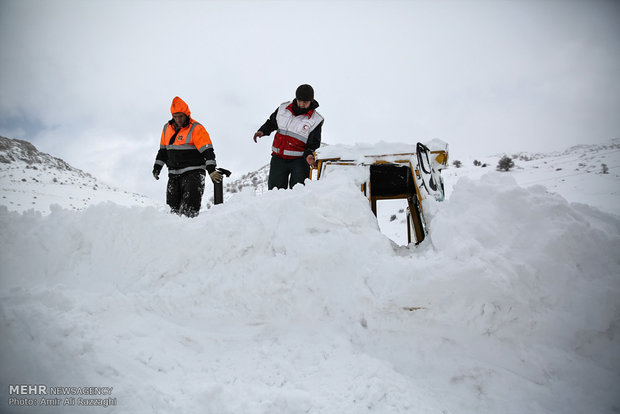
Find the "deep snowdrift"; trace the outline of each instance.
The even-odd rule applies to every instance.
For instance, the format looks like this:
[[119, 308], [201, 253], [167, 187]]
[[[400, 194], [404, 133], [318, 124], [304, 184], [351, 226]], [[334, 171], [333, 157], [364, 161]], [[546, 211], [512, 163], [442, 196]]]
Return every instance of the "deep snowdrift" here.
[[[620, 218], [583, 205], [571, 204], [541, 187], [521, 188], [507, 175], [491, 173], [478, 180], [460, 179], [447, 202], [425, 204], [431, 236], [419, 247], [397, 247], [380, 232], [366, 200], [344, 177], [335, 176], [287, 191], [272, 191], [259, 196], [244, 192], [190, 221], [156, 209], [103, 204], [78, 212], [56, 209], [49, 215], [11, 213], [0, 206], [0, 260], [3, 265], [0, 295], [2, 398], [6, 405], [8, 384], [113, 387], [111, 412], [296, 413], [548, 413], [605, 413], [620, 409], [620, 257]], [[2, 406], [12, 412], [90, 412], [97, 409], [72, 406], [26, 408]]]

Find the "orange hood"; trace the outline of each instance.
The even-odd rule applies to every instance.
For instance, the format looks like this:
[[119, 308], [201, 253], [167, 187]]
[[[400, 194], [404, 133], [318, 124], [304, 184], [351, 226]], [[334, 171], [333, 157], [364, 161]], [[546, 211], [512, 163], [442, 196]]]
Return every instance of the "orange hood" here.
[[191, 118], [191, 113], [188, 106], [185, 101], [184, 101], [179, 97], [178, 96], [173, 99], [171, 107], [171, 112], [172, 114], [180, 112], [185, 114], [189, 118]]

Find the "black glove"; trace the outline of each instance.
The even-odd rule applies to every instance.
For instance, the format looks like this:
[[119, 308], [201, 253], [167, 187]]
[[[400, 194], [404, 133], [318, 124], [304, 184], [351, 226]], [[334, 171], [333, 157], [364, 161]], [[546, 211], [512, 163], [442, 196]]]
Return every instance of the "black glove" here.
[[160, 170], [154, 169], [153, 169], [152, 173], [155, 179], [158, 180], [159, 180], [159, 178]]

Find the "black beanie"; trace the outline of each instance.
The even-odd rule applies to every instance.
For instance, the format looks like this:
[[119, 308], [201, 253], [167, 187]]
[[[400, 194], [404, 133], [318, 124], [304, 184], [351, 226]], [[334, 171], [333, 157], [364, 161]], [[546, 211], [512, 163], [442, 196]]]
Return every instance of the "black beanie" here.
[[312, 101], [314, 98], [314, 92], [313, 88], [309, 85], [307, 84], [303, 84], [298, 87], [296, 91], [296, 99], [302, 101]]

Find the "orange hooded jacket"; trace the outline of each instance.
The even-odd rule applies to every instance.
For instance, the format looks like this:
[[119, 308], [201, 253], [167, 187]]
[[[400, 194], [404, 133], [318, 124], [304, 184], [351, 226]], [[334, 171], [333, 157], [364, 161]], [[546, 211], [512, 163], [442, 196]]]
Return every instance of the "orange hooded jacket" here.
[[182, 113], [186, 115], [189, 121], [179, 129], [173, 119], [165, 124], [161, 135], [160, 148], [156, 158], [154, 169], [160, 170], [166, 164], [169, 174], [175, 175], [194, 170], [205, 169], [210, 173], [214, 171], [216, 166], [215, 155], [210, 137], [204, 126], [193, 119], [187, 103], [177, 96], [173, 99], [171, 107], [171, 114]]

